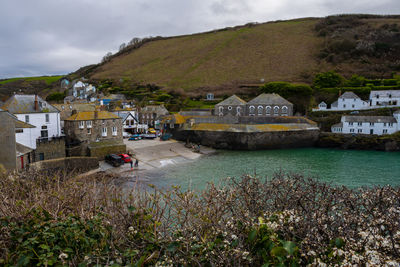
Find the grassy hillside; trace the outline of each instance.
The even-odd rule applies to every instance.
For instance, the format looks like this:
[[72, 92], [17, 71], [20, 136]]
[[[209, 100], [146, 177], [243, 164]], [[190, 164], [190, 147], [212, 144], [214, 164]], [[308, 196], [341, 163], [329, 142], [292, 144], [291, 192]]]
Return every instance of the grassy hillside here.
[[243, 93], [251, 87], [240, 86], [244, 84], [260, 83], [261, 78], [266, 82], [273, 81], [301, 82], [310, 83], [317, 72], [335, 70], [346, 77], [359, 73], [370, 78], [377, 77], [381, 78], [390, 76], [391, 72], [400, 69], [397, 58], [400, 39], [400, 16], [347, 15], [322, 18], [311, 18], [255, 24], [251, 24], [204, 33], [167, 38], [157, 37], [141, 43], [129, 46], [110, 58], [104, 63], [83, 68], [76, 73], [100, 81], [107, 79], [133, 84], [154, 84], [165, 89], [182, 89], [191, 95], [204, 95], [205, 92], [212, 91], [221, 96], [233, 93]]
[[311, 19], [298, 20], [252, 25], [208, 33], [199, 34], [154, 41], [145, 44], [139, 48], [112, 58], [109, 62], [96, 68], [89, 77], [96, 79], [102, 79], [109, 78], [118, 79], [122, 78], [142, 83], [153, 83], [168, 88], [182, 88], [186, 90], [190, 90], [202, 87], [215, 87], [239, 83], [256, 82], [263, 78], [267, 81], [280, 80], [299, 81], [304, 80], [303, 76], [307, 71], [312, 72], [318, 70], [318, 64], [315, 58], [324, 39], [315, 37], [314, 29], [315, 23], [319, 20]]

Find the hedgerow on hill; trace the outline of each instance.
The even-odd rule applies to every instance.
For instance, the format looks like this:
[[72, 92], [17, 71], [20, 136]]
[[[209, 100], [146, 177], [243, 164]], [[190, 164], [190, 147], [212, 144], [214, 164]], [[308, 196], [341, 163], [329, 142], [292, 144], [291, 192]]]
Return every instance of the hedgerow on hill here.
[[131, 189], [123, 188], [114, 181], [115, 177], [95, 176], [80, 178], [69, 175], [42, 176], [36, 172], [14, 175], [2, 175], [0, 181], [0, 264], [7, 266], [58, 265], [81, 266], [89, 265], [106, 266], [301, 266], [309, 264], [313, 266], [324, 264], [343, 266], [355, 265], [394, 266], [400, 262], [400, 188], [384, 187], [353, 189], [333, 186], [297, 175], [276, 174], [272, 179], [263, 179], [246, 175], [239, 179], [229, 178], [219, 186], [210, 183], [205, 191], [182, 191], [177, 186], [169, 190], [143, 189], [137, 184]]

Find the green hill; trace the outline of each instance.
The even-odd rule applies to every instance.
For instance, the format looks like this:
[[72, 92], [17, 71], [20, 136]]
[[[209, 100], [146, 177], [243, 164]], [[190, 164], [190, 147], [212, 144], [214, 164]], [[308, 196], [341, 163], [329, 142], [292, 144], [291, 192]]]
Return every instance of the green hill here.
[[259, 84], [262, 78], [265, 82], [274, 81], [301, 82], [310, 83], [317, 72], [335, 70], [346, 77], [357, 73], [368, 77], [390, 77], [392, 71], [400, 69], [399, 53], [400, 35], [399, 30], [400, 16], [352, 15], [343, 15], [324, 18], [308, 18], [259, 24], [252, 24], [197, 34], [165, 38], [161, 37], [151, 38], [127, 47], [109, 58], [103, 63], [83, 68], [73, 75], [89, 77], [94, 81], [110, 80], [132, 84], [154, 84], [168, 90], [183, 90], [192, 95], [204, 95], [205, 92], [212, 91], [220, 95], [244, 92], [243, 84]]

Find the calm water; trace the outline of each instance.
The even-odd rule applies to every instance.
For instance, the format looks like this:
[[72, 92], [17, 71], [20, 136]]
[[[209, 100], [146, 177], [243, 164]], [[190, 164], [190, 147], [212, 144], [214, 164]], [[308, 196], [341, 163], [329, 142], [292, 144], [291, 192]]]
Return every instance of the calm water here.
[[160, 187], [168, 187], [172, 185], [179, 185], [183, 188], [203, 189], [209, 181], [217, 182], [226, 177], [238, 177], [244, 174], [256, 174], [260, 177], [270, 177], [281, 170], [287, 173], [298, 173], [338, 185], [344, 185], [352, 187], [379, 185], [400, 185], [400, 152], [361, 151], [309, 148], [305, 149], [271, 150], [259, 151], [219, 151], [216, 155], [206, 156], [189, 163], [178, 163], [147, 174], [148, 182]]

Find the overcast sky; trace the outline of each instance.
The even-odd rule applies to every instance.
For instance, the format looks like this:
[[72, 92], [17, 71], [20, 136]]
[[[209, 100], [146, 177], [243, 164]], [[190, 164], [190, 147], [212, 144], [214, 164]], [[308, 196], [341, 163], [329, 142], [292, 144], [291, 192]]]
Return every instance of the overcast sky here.
[[400, 14], [400, 0], [242, 0], [80, 0], [0, 0], [0, 78], [10, 77], [66, 74], [86, 65], [98, 63], [107, 52], [116, 52], [120, 44], [128, 41], [135, 37], [158, 36], [169, 36], [193, 33], [253, 22], [258, 22], [305, 17], [320, 17], [333, 14], [350, 13]]

